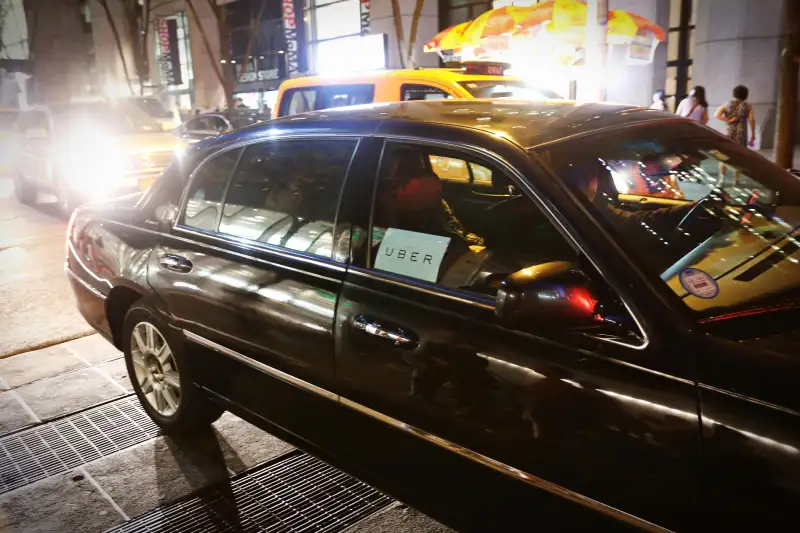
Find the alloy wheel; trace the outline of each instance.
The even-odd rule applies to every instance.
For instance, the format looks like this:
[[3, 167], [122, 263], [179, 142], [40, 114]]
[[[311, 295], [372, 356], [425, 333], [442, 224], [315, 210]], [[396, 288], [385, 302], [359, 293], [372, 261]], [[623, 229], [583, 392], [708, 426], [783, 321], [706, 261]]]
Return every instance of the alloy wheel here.
[[161, 415], [167, 417], [174, 415], [178, 408], [180, 401], [180, 385], [178, 368], [172, 351], [166, 339], [154, 325], [148, 322], [140, 322], [133, 329], [131, 336], [131, 357], [136, 380], [142, 394], [153, 409]]

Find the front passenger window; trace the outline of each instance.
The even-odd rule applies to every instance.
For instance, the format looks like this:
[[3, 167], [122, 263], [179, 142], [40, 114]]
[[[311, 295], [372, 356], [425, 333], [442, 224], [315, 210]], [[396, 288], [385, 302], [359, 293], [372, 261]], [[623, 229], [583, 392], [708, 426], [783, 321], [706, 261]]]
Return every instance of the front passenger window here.
[[[514, 191], [511, 180], [500, 170], [488, 163], [465, 154], [426, 145], [387, 143], [375, 196], [369, 263], [374, 269], [491, 297], [505, 278], [523, 269], [555, 261], [577, 262], [578, 253], [530, 198]], [[354, 238], [353, 248], [368, 246]]]
[[357, 142], [353, 140], [300, 140], [261, 143], [247, 147], [231, 183], [226, 199], [219, 231], [234, 236], [328, 258], [332, 257], [334, 224], [341, 189]]

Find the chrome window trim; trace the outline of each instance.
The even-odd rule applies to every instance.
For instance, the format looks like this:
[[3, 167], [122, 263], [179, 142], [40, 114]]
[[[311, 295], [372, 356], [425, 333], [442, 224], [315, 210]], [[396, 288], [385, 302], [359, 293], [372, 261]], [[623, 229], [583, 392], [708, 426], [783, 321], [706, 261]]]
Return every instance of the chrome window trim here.
[[[509, 175], [526, 192], [528, 197], [543, 211], [559, 232], [577, 251], [585, 256], [593, 266], [606, 280], [610, 279], [604, 270], [600, 269], [597, 263], [570, 232], [567, 223], [543, 200], [539, 194], [513, 166], [493, 152], [482, 147], [466, 143], [454, 141], [442, 141], [410, 136], [386, 134], [379, 134], [373, 135], [384, 140], [436, 146], [452, 150], [455, 147], [466, 152], [470, 152], [490, 161]], [[650, 337], [645, 326], [645, 321], [635, 312], [624, 295], [624, 291], [620, 291], [614, 284], [608, 283], [616, 293], [633, 319], [641, 334], [642, 344], [634, 344], [612, 339], [597, 337], [591, 337], [598, 341], [617, 345], [639, 351], [645, 350], [650, 344]]]
[[[242, 258], [252, 260], [272, 267], [299, 273], [334, 282], [341, 282], [337, 279], [280, 263], [273, 262], [256, 256], [238, 252], [228, 249], [217, 247], [171, 233], [165, 233], [140, 226], [136, 226], [108, 219], [109, 223], [163, 237], [176, 240], [218, 252], [231, 254]], [[213, 238], [227, 244], [231, 244], [260, 251], [264, 251], [324, 267], [342, 273], [346, 270], [343, 265], [325, 263], [308, 257], [277, 253], [275, 250], [255, 247], [250, 243], [239, 243], [220, 238], [214, 235], [201, 232], [185, 231], [198, 235]]]
[[183, 330], [184, 338], [238, 361], [268, 375], [307, 391], [314, 393], [399, 430], [412, 435], [464, 458], [492, 469], [508, 477], [514, 478], [544, 491], [646, 531], [664, 533], [669, 530], [593, 499], [499, 461], [389, 416], [258, 361], [187, 330]]

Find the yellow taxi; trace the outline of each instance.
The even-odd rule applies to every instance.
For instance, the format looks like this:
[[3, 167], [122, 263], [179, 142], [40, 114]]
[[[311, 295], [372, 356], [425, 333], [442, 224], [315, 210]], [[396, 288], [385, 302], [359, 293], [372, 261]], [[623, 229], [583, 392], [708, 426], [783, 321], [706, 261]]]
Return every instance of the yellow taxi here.
[[412, 70], [386, 70], [344, 74], [336, 76], [312, 76], [286, 80], [280, 85], [277, 106], [277, 116], [288, 116], [310, 111], [377, 102], [391, 102], [417, 100], [433, 100], [457, 98], [509, 98], [529, 100], [562, 99], [559, 95], [549, 89], [532, 86], [522, 79], [504, 75], [507, 65], [498, 63], [463, 63], [460, 68], [423, 68]]

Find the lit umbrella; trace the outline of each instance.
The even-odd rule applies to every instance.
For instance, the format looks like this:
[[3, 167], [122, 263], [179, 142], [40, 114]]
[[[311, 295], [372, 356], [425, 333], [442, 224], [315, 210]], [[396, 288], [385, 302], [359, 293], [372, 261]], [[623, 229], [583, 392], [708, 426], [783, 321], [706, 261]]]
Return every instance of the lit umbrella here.
[[[586, 27], [587, 9], [585, 2], [581, 0], [553, 0], [529, 6], [521, 7], [509, 6], [488, 11], [471, 21], [444, 30], [425, 45], [425, 52], [456, 50], [471, 46], [480, 46], [483, 39], [504, 35], [512, 37], [531, 34], [542, 27], [551, 35], [562, 36], [567, 40], [583, 39]], [[661, 28], [647, 18], [622, 10], [612, 10], [608, 16], [608, 41], [612, 44], [623, 44], [631, 42], [637, 35], [649, 33], [659, 41], [664, 41], [666, 36]]]

